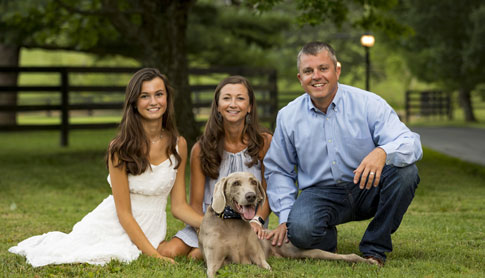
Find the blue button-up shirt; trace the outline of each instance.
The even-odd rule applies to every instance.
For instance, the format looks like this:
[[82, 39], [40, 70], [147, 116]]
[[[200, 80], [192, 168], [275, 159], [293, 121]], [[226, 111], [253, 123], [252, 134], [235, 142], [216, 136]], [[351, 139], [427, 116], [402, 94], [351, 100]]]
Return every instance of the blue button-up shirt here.
[[265, 173], [267, 184], [267, 193], [271, 209], [279, 218], [279, 224], [286, 222], [291, 208], [296, 198], [298, 190], [317, 184], [321, 186], [353, 181], [353, 172], [365, 157], [376, 147], [381, 147], [387, 154], [386, 164], [402, 167], [412, 164], [422, 157], [422, 149], [419, 135], [410, 131], [399, 119], [394, 110], [388, 105], [386, 101], [377, 95], [354, 87], [338, 84], [338, 90], [326, 113], [324, 113], [314, 106], [309, 95], [305, 93], [280, 110], [277, 117], [277, 126], [269, 149], [264, 159]]

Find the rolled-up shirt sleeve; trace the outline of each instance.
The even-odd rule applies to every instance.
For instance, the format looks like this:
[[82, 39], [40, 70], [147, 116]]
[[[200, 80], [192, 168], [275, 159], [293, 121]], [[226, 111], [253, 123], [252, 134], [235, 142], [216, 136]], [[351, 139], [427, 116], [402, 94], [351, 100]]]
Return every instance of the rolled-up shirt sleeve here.
[[284, 117], [280, 111], [277, 117], [277, 126], [269, 149], [264, 159], [265, 172], [264, 174], [267, 184], [267, 195], [271, 209], [279, 218], [279, 224], [287, 222], [289, 213], [297, 197], [298, 189], [295, 184], [297, 176], [295, 168], [297, 164], [297, 155], [290, 136], [285, 128], [285, 124]]

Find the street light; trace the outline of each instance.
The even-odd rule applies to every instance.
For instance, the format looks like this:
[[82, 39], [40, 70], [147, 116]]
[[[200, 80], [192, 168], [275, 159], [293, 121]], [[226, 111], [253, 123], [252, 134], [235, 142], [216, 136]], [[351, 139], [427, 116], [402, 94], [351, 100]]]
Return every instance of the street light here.
[[369, 91], [370, 89], [369, 83], [370, 79], [370, 56], [369, 51], [370, 47], [374, 46], [375, 40], [374, 36], [367, 34], [366, 34], [362, 36], [360, 41], [362, 46], [365, 48], [366, 71], [366, 90]]

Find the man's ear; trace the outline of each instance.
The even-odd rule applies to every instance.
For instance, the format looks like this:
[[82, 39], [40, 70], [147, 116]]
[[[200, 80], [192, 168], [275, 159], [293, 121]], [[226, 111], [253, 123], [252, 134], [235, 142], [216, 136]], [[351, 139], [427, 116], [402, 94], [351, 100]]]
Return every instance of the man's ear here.
[[214, 190], [213, 196], [212, 207], [215, 212], [219, 214], [222, 213], [226, 205], [225, 190], [227, 182], [227, 177], [224, 177], [219, 180], [216, 184]]
[[336, 70], [337, 80], [339, 80], [339, 77], [341, 73], [341, 63], [339, 62], [337, 62], [336, 66]]

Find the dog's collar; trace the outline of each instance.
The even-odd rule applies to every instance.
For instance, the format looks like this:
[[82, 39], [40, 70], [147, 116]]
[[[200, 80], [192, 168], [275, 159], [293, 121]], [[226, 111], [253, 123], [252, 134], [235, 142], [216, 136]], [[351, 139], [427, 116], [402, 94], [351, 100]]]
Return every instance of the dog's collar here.
[[233, 210], [230, 206], [226, 206], [223, 211], [224, 212], [220, 213], [215, 212], [216, 216], [217, 216], [224, 219], [241, 219], [241, 217], [239, 213]]

